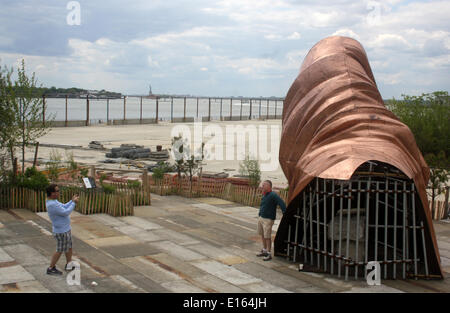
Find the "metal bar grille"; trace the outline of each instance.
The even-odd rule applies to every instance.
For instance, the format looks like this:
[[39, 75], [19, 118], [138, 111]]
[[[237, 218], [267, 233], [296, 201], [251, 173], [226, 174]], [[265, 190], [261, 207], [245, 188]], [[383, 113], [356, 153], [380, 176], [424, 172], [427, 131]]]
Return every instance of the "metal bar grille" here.
[[401, 175], [370, 175], [375, 164], [370, 164], [370, 168], [362, 174], [355, 173], [350, 181], [316, 178], [307, 186], [297, 198], [297, 209], [293, 221], [289, 226], [287, 241], [287, 257], [296, 262], [308, 263], [319, 272], [336, 273], [340, 278], [344, 273], [346, 281], [351, 277], [357, 279], [365, 276], [365, 266], [371, 261], [378, 261], [382, 267], [381, 275], [386, 279], [406, 278], [410, 276], [416, 277], [430, 277], [426, 246], [424, 222], [417, 212], [417, 192], [412, 181]]

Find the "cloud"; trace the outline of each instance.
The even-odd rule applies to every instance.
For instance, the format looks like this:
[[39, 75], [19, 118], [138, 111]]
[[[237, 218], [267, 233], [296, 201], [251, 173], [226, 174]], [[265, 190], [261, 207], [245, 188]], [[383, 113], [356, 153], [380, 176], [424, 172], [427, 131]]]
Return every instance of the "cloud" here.
[[378, 81], [380, 81], [388, 85], [394, 85], [398, 84], [402, 81], [402, 77], [404, 74], [400, 72], [401, 73], [393, 73], [385, 74], [383, 73], [378, 75]]
[[346, 29], [340, 29], [333, 33], [332, 35], [335, 36], [344, 36], [352, 38], [358, 40], [360, 40], [360, 36], [353, 31], [353, 30], [345, 28]]
[[292, 34], [287, 37], [287, 39], [292, 40], [296, 40], [301, 38], [301, 34], [297, 32], [293, 32]]
[[412, 46], [407, 40], [400, 35], [396, 34], [378, 34], [375, 39], [367, 45], [368, 47], [377, 49], [388, 49], [398, 51], [405, 51], [409, 50]]
[[16, 1], [4, 0], [0, 14], [0, 61], [7, 65], [16, 65], [17, 60], [24, 58], [30, 71], [35, 71], [42, 84], [63, 87], [81, 86], [90, 89], [113, 89], [127, 93], [146, 93], [150, 81], [155, 92], [225, 95], [285, 95], [296, 76], [309, 49], [321, 39], [331, 35], [348, 36], [360, 41], [366, 51], [383, 97], [387, 98], [411, 91], [420, 93], [441, 89], [449, 90], [450, 40], [449, 1], [412, 1], [390, 0], [386, 1], [318, 0], [221, 0], [201, 0], [189, 3], [181, 0], [167, 1], [157, 0], [153, 1], [137, 0], [131, 6], [117, 0], [106, 3], [91, 1], [81, 2], [81, 25], [76, 27], [66, 25], [67, 5], [56, 0], [30, 0]]

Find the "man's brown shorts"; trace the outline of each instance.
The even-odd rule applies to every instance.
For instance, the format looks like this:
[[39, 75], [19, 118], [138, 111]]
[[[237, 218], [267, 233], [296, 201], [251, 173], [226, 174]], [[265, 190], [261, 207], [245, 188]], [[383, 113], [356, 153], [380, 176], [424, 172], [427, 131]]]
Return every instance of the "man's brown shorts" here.
[[258, 219], [257, 229], [257, 233], [260, 235], [261, 235], [266, 239], [270, 239], [271, 237], [272, 231], [272, 227], [274, 223], [274, 220], [269, 219], [260, 217]]

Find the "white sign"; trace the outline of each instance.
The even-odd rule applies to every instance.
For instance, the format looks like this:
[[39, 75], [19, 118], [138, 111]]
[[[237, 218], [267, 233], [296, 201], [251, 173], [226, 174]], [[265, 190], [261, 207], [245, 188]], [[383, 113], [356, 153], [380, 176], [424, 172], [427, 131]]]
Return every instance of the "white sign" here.
[[83, 178], [84, 183], [87, 189], [88, 188], [92, 188], [92, 186], [90, 182], [89, 178]]

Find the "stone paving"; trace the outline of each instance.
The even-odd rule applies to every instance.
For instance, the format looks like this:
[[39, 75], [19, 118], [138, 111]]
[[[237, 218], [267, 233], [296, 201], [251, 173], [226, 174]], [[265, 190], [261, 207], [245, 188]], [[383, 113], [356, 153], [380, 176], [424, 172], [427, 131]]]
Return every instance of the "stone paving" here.
[[[392, 281], [383, 281], [381, 286], [369, 286], [362, 280], [345, 281], [334, 276], [296, 271], [295, 265], [283, 258], [275, 257], [268, 263], [255, 256], [261, 247], [260, 239], [256, 232], [257, 209], [214, 198], [189, 199], [176, 196], [161, 197], [152, 194], [152, 206], [135, 207], [135, 216], [115, 218], [105, 214], [85, 216], [75, 212], [71, 214], [74, 251], [74, 259], [81, 264], [81, 284], [70, 286], [66, 280], [66, 272], [61, 276], [48, 276], [46, 271], [55, 248], [55, 241], [51, 234], [51, 226], [47, 213], [34, 213], [22, 209], [0, 210], [0, 292], [132, 292], [165, 293], [169, 292], [202, 293], [214, 292], [223, 293], [303, 293], [318, 292], [322, 293], [339, 292], [450, 292], [450, 223], [439, 222], [435, 224], [446, 279], [429, 281], [424, 280]], [[66, 263], [63, 255], [56, 267], [62, 269]], [[273, 238], [279, 223], [278, 218], [274, 226]]]

